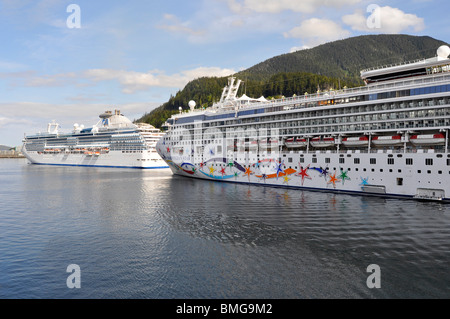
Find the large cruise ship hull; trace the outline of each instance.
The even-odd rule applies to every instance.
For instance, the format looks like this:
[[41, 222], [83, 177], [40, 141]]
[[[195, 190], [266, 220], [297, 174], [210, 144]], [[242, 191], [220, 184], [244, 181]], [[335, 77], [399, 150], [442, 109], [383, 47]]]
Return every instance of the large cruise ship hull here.
[[328, 153], [324, 151], [315, 153], [288, 152], [272, 158], [269, 154], [254, 155], [254, 159], [251, 153], [243, 154], [248, 160], [239, 162], [222, 157], [212, 157], [198, 164], [192, 163], [189, 159], [171, 155], [167, 153], [163, 156], [174, 174], [188, 177], [208, 180], [276, 187], [303, 189], [308, 190], [346, 193], [364, 195], [443, 201], [450, 202], [450, 187], [447, 182], [450, 171], [450, 166], [447, 165], [450, 160], [450, 154], [432, 153], [357, 153], [350, 152], [342, 153]]
[[140, 169], [153, 169], [170, 168], [156, 153], [123, 153], [120, 151], [112, 151], [107, 154], [92, 155], [82, 154], [68, 154], [64, 153], [50, 154], [45, 154], [33, 151], [34, 152], [29, 152], [23, 147], [22, 152], [29, 162], [33, 164], [45, 165], [66, 166], [95, 167], [133, 168]]

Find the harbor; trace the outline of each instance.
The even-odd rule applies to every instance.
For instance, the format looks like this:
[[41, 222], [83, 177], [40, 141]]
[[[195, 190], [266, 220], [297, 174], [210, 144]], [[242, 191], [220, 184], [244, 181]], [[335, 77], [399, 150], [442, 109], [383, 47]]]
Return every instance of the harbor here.
[[[70, 299], [327, 299], [448, 298], [450, 283], [448, 264], [450, 257], [450, 213], [448, 205], [438, 202], [424, 202], [244, 185], [192, 179], [174, 175], [168, 170], [145, 170], [106, 168], [58, 167], [27, 164], [27, 160], [5, 159], [0, 162], [0, 235], [0, 256], [0, 298]], [[67, 266], [77, 264], [81, 272], [81, 289], [69, 289], [66, 284], [68, 276]], [[372, 264], [381, 268], [381, 288], [371, 288], [366, 284], [371, 273], [366, 270]]]

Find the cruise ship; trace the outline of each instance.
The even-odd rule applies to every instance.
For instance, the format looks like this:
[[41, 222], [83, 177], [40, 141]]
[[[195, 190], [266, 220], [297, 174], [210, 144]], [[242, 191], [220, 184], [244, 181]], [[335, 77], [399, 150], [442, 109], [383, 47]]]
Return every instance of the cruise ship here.
[[165, 134], [149, 124], [143, 123], [134, 124], [118, 110], [108, 111], [100, 115], [98, 123], [90, 128], [85, 128], [84, 125], [74, 124], [73, 131], [69, 133], [60, 133], [60, 125], [53, 121], [47, 125], [47, 132], [26, 136], [23, 141], [22, 154], [33, 164], [72, 166], [109, 167], [151, 169], [165, 168], [169, 167], [156, 152], [156, 143]]
[[332, 90], [268, 101], [263, 97], [256, 99], [244, 95], [238, 98], [237, 94], [241, 81], [231, 76], [219, 102], [206, 109], [195, 109], [195, 101], [190, 101], [188, 111], [180, 108], [180, 112], [167, 120], [168, 132], [157, 142], [157, 151], [170, 167], [174, 174], [200, 179], [328, 192], [335, 192], [425, 200], [450, 201], [450, 164], [449, 141], [450, 116], [450, 47], [441, 45], [435, 57], [360, 71], [365, 86], [348, 89]]

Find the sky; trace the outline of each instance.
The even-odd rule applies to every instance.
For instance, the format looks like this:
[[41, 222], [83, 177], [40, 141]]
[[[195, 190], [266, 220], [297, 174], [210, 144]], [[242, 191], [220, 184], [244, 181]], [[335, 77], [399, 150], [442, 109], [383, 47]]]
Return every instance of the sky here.
[[193, 79], [204, 76], [227, 76], [275, 56], [316, 46], [328, 42], [366, 34], [397, 34], [426, 35], [446, 42], [450, 42], [450, 26], [448, 17], [450, 2], [446, 0], [380, 1], [348, 0], [137, 0], [121, 1], [117, 0], [0, 0], [0, 145], [21, 146], [23, 135], [46, 131], [47, 124], [53, 120], [59, 123], [63, 132], [71, 132], [74, 122], [89, 127], [97, 123], [99, 114], [107, 110], [118, 109], [133, 121], [167, 101]]

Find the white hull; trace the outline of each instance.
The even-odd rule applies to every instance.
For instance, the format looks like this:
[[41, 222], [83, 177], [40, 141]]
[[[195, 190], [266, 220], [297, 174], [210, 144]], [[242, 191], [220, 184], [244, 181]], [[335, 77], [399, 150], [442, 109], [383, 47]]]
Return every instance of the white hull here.
[[[165, 153], [166, 160], [174, 174], [209, 180], [292, 188], [360, 194], [390, 196], [417, 199], [429, 199], [450, 201], [450, 185], [447, 181], [449, 174], [446, 155], [434, 153], [401, 153], [397, 154], [385, 153], [345, 153], [347, 162], [343, 164], [340, 160], [342, 153], [328, 153], [324, 151], [319, 153], [288, 152], [281, 155], [282, 163], [277, 162], [278, 156], [271, 157], [266, 153], [260, 153], [258, 158], [256, 153], [237, 154], [235, 158], [246, 157], [245, 161], [234, 160], [232, 166], [224, 153], [223, 158], [217, 157], [211, 158], [200, 163], [195, 163], [192, 157], [181, 157], [173, 156], [169, 153]], [[432, 158], [434, 162], [432, 167], [426, 165], [426, 160]], [[387, 158], [394, 158], [394, 165], [387, 164]], [[415, 165], [408, 165], [406, 159], [411, 159]], [[359, 164], [354, 164], [354, 158], [358, 159]], [[190, 170], [182, 169], [188, 165]], [[303, 163], [300, 162], [303, 157]]]
[[92, 155], [84, 154], [73, 154], [63, 153], [47, 154], [35, 152], [29, 152], [23, 147], [22, 152], [27, 159], [33, 164], [48, 165], [73, 166], [100, 167], [132, 168], [149, 169], [169, 168], [169, 166], [160, 157], [157, 153], [123, 153], [120, 151], [112, 151], [107, 154]]

